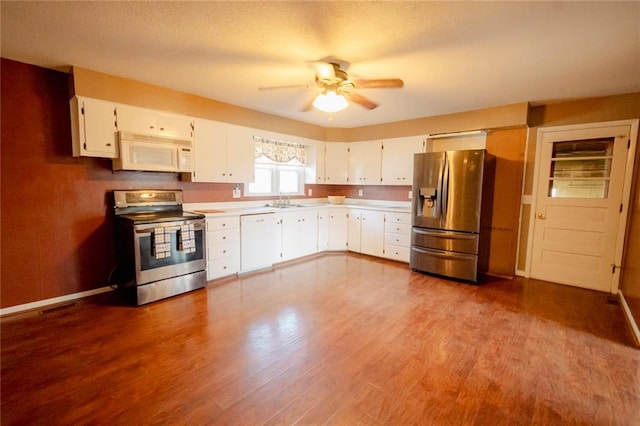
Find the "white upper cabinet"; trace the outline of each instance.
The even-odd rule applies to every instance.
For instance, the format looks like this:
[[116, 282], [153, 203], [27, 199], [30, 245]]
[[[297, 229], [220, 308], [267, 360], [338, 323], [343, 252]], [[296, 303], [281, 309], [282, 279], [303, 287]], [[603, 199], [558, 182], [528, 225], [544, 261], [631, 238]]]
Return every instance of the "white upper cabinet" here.
[[251, 129], [206, 119], [194, 119], [194, 141], [195, 159], [194, 172], [186, 176], [188, 180], [196, 182], [235, 182], [240, 183], [253, 181], [254, 169], [254, 152], [253, 133]]
[[320, 183], [325, 183], [325, 143], [323, 142], [312, 140], [306, 140], [302, 143], [307, 146], [307, 164], [305, 168], [305, 183], [309, 184]]
[[78, 96], [70, 100], [72, 131], [72, 144], [73, 156], [84, 156], [110, 158], [118, 158], [118, 145], [116, 121], [116, 103]]
[[365, 142], [357, 142], [349, 144], [349, 170], [348, 175], [350, 184], [363, 185], [380, 185], [382, 154], [381, 141], [367, 141]]
[[348, 149], [351, 144], [343, 142], [327, 142], [325, 145], [325, 184], [348, 184], [349, 182], [348, 176], [349, 168], [349, 153]]
[[128, 105], [117, 105], [117, 122], [118, 130], [125, 131], [138, 134], [167, 137], [178, 139], [191, 139], [193, 131], [192, 126], [192, 120], [190, 117], [147, 109]]
[[424, 136], [413, 136], [390, 139], [386, 139], [382, 141], [383, 146], [382, 155], [382, 185], [412, 185], [413, 173], [413, 166], [414, 154], [424, 152]]
[[194, 119], [194, 171], [191, 175], [191, 181], [204, 182], [226, 182], [227, 164], [226, 154], [227, 148], [227, 124], [210, 120], [198, 119]]
[[256, 132], [255, 129], [234, 125], [228, 125], [227, 138], [227, 172], [228, 182], [246, 183], [254, 181], [255, 167], [255, 143], [253, 137]]

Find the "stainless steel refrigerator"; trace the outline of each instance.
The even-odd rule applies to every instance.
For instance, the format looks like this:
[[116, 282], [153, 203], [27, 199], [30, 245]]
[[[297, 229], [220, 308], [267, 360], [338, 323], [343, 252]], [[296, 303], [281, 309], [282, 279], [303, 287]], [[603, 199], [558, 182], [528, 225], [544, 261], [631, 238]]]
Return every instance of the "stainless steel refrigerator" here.
[[461, 150], [418, 154], [414, 155], [414, 171], [412, 209], [413, 214], [412, 223], [410, 266], [414, 270], [477, 283], [480, 274], [487, 271], [488, 266], [495, 166], [495, 157], [482, 150]]

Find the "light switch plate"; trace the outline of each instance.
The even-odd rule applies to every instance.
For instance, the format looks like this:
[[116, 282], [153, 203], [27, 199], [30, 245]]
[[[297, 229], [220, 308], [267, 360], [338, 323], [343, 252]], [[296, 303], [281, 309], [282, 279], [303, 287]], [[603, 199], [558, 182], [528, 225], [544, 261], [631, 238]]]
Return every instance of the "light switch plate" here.
[[312, 196], [312, 190], [310, 187], [308, 190], [308, 196]]

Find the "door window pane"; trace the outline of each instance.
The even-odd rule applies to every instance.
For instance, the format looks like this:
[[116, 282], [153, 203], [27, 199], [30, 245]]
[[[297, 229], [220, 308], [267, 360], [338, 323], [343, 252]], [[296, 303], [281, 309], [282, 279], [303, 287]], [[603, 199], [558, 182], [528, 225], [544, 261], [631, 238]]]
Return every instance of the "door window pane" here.
[[553, 142], [548, 197], [576, 198], [607, 198], [612, 161], [614, 138], [573, 141]]

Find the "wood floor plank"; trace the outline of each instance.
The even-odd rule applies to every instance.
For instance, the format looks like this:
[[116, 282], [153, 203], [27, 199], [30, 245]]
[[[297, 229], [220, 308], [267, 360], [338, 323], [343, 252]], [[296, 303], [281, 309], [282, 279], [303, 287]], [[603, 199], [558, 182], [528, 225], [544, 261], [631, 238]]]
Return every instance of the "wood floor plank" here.
[[640, 424], [640, 351], [636, 350], [619, 306], [607, 302], [603, 293], [520, 278], [509, 280], [488, 277], [481, 285], [470, 285], [413, 272], [405, 264], [354, 254], [330, 254], [256, 273], [209, 284], [208, 288], [140, 307], [127, 306], [112, 292], [49, 313], [18, 315], [1, 319], [1, 424], [160, 424], [297, 425], [552, 424]]

